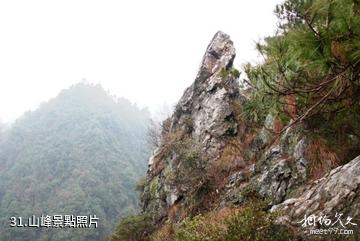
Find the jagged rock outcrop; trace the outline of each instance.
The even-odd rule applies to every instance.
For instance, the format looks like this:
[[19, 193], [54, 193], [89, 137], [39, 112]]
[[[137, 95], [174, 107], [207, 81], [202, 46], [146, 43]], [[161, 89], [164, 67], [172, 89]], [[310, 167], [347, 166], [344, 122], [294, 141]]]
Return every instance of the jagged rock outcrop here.
[[[222, 32], [217, 32], [206, 50], [198, 73], [193, 84], [186, 90], [178, 103], [172, 116], [163, 123], [162, 142], [150, 158], [147, 179], [141, 199], [143, 211], [151, 215], [155, 223], [159, 224], [166, 220], [177, 223], [189, 216], [228, 206], [245, 205], [249, 199], [248, 195], [255, 193], [255, 198], [266, 199], [269, 208], [286, 212], [281, 220], [299, 221], [300, 216], [310, 212], [325, 211], [336, 211], [351, 212], [353, 216], [359, 215], [359, 175], [360, 157], [346, 165], [336, 169], [312, 185], [306, 187], [318, 162], [330, 169], [339, 164], [333, 160], [336, 155], [322, 142], [318, 140], [303, 125], [292, 125], [280, 133], [274, 128], [281, 122], [274, 113], [269, 112], [262, 126], [247, 124], [241, 114], [248, 100], [240, 91], [238, 82], [239, 72], [232, 67], [235, 56], [235, 49], [228, 35]], [[295, 194], [304, 192], [304, 194], [294, 199], [288, 199]], [[327, 171], [320, 170], [320, 176]], [[280, 123], [285, 126], [290, 123]]]
[[333, 216], [337, 213], [342, 213], [344, 217], [351, 216], [354, 223], [360, 224], [360, 156], [345, 165], [336, 168], [322, 178], [315, 181], [304, 188], [304, 192], [299, 196], [295, 198], [291, 198], [286, 200], [280, 204], [272, 207], [271, 211], [280, 211], [283, 215], [277, 220], [281, 223], [298, 227], [300, 226], [299, 221], [303, 219], [305, 215], [309, 216], [312, 215], [319, 216], [324, 215]]
[[272, 204], [276, 204], [282, 202], [288, 193], [290, 189], [306, 181], [307, 177], [308, 162], [305, 156], [305, 151], [308, 144], [308, 137], [303, 132], [300, 126], [296, 127], [290, 128], [280, 137], [279, 144], [271, 145], [265, 152], [264, 156], [257, 161], [255, 167], [258, 173], [253, 180], [258, 189], [260, 195], [270, 198], [272, 200]]
[[[158, 219], [163, 218], [166, 214], [166, 209], [178, 202], [186, 199], [186, 193], [192, 191], [193, 186], [180, 185], [178, 181], [173, 181], [174, 177], [180, 173], [179, 169], [183, 166], [185, 161], [183, 158], [188, 158], [189, 153], [183, 154], [176, 151], [176, 146], [169, 147], [173, 139], [177, 139], [177, 135], [186, 135], [190, 141], [184, 149], [193, 149], [198, 148], [201, 153], [201, 159], [207, 162], [217, 158], [227, 141], [227, 138], [236, 134], [238, 129], [238, 124], [235, 118], [235, 114], [233, 103], [238, 102], [245, 99], [240, 95], [238, 81], [239, 73], [232, 67], [235, 56], [235, 49], [229, 36], [219, 30], [215, 35], [207, 48], [201, 63], [199, 71], [193, 84], [187, 88], [175, 109], [174, 113], [171, 118], [167, 121], [170, 125], [168, 133], [163, 133], [163, 138], [162, 143], [149, 160], [149, 167], [147, 185], [142, 196], [143, 209], [148, 212], [157, 213]], [[201, 182], [201, 179], [195, 182]]]
[[[230, 70], [231, 70], [235, 56], [235, 49], [229, 36], [219, 30], [215, 35], [207, 48], [201, 64], [200, 69], [193, 84], [186, 90], [176, 107], [175, 113], [171, 121], [171, 131], [180, 128], [191, 128], [193, 138], [201, 144], [205, 152], [214, 157], [224, 144], [222, 138], [225, 135], [231, 135], [236, 134], [237, 126], [231, 104], [232, 100], [239, 98], [239, 85], [236, 78]], [[192, 126], [189, 127], [190, 122]]]
[[244, 179], [229, 179], [228, 187], [224, 198], [225, 202], [236, 203], [242, 203], [244, 200], [242, 190], [246, 187], [250, 187], [261, 196], [271, 200], [271, 205], [278, 204], [284, 200], [291, 190], [302, 184], [307, 180], [309, 167], [305, 152], [309, 143], [308, 138], [300, 126], [290, 128], [279, 137], [275, 137], [271, 131], [272, 122], [269, 114], [265, 122], [264, 126], [244, 152], [249, 156], [255, 156], [255, 162], [250, 170], [251, 171], [247, 182], [244, 182]]
[[[235, 49], [229, 36], [222, 32], [217, 32], [206, 50], [198, 73], [193, 84], [186, 90], [177, 105], [172, 117], [166, 121], [169, 125], [168, 133], [163, 133], [162, 143], [149, 160], [149, 168], [147, 182], [142, 198], [143, 209], [148, 212], [157, 214], [159, 220], [167, 215], [167, 210], [176, 203], [186, 201], [190, 194], [198, 186], [194, 184], [190, 185], [179, 184], [182, 180], [174, 181], [185, 163], [184, 154], [176, 151], [180, 147], [170, 146], [171, 138], [178, 138], [179, 132], [184, 133], [191, 139], [190, 146], [181, 147], [187, 149], [193, 149], [195, 146], [200, 149], [202, 159], [208, 162], [218, 161], [222, 165], [233, 165], [231, 164], [222, 164], [221, 154], [228, 144], [230, 139], [243, 147], [242, 153], [237, 153], [231, 162], [241, 162], [240, 168], [229, 174], [229, 180], [224, 190], [217, 190], [218, 195], [223, 195], [221, 199], [223, 204], [229, 203], [242, 203], [242, 190], [247, 186], [251, 186], [262, 196], [270, 198], [273, 204], [277, 204], [283, 201], [291, 189], [304, 182], [307, 177], [307, 161], [304, 154], [308, 141], [301, 128], [294, 127], [289, 129], [281, 136], [280, 141], [274, 143], [274, 134], [271, 129], [274, 124], [274, 118], [272, 114], [268, 115], [263, 128], [256, 132], [255, 136], [250, 143], [243, 143], [249, 134], [243, 129], [244, 123], [236, 117], [246, 101], [245, 97], [241, 95], [237, 79], [239, 74], [232, 66], [235, 56]], [[192, 178], [183, 176], [179, 179]], [[201, 178], [195, 181], [202, 182]]]

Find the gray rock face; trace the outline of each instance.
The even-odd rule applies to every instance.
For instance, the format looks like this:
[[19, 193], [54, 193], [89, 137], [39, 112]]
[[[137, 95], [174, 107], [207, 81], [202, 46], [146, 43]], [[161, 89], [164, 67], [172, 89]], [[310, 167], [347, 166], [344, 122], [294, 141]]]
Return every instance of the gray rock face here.
[[246, 180], [246, 177], [244, 173], [242, 172], [244, 171], [239, 171], [235, 173], [230, 176], [227, 188], [231, 188], [233, 186], [237, 185], [237, 184]]
[[360, 156], [359, 156], [347, 164], [336, 168], [322, 178], [315, 181], [306, 187], [302, 195], [296, 198], [289, 199], [278, 205], [272, 207], [271, 211], [281, 211], [286, 214], [278, 219], [279, 223], [288, 224], [295, 226], [299, 226], [298, 222], [306, 215], [330, 215], [334, 216], [336, 212], [345, 214], [345, 216], [350, 215], [359, 221], [360, 213]]
[[280, 203], [285, 196], [289, 186], [289, 182], [291, 178], [292, 171], [290, 167], [289, 160], [285, 159], [281, 159], [268, 171], [262, 174], [259, 179], [259, 195], [273, 197], [275, 203]]
[[199, 71], [196, 78], [195, 82], [202, 82], [204, 81], [223, 68], [228, 68], [232, 67], [232, 66], [236, 53], [233, 43], [230, 39], [229, 35], [219, 31], [214, 36], [212, 40], [208, 46], [201, 63]]
[[233, 61], [235, 57], [235, 50], [233, 43], [228, 35], [222, 32], [217, 32], [208, 47], [203, 58], [201, 66], [194, 83], [187, 89], [177, 105], [172, 121], [171, 128], [173, 130], [177, 128], [188, 128], [192, 133], [194, 139], [200, 143], [206, 153], [214, 157], [223, 144], [221, 138], [223, 135], [232, 135], [236, 134], [237, 128], [237, 124], [234, 119], [233, 107], [231, 105], [232, 99], [239, 99], [239, 85], [236, 77], [226, 71], [232, 68]]
[[262, 150], [268, 143], [273, 137], [273, 133], [270, 131], [273, 129], [274, 117], [270, 112], [266, 117], [263, 128], [261, 130], [250, 146], [250, 150], [253, 152], [258, 152]]
[[[255, 175], [250, 181], [257, 189], [260, 195], [271, 199], [272, 204], [277, 204], [283, 201], [292, 188], [302, 183], [307, 179], [308, 165], [305, 156], [305, 151], [308, 144], [307, 137], [304, 135], [299, 127], [292, 127], [280, 137], [279, 143], [271, 146], [266, 149], [264, 147], [266, 143], [265, 142], [261, 148], [253, 149], [254, 143], [250, 146], [250, 151], [259, 151], [263, 149], [263, 156], [255, 163]], [[262, 129], [255, 141], [260, 138], [261, 140], [262, 133], [266, 129]]]
[[[209, 160], [216, 158], [226, 141], [226, 136], [231, 136], [237, 134], [237, 124], [234, 116], [233, 101], [240, 101], [239, 86], [236, 75], [233, 71], [232, 66], [235, 55], [235, 49], [232, 42], [227, 34], [220, 32], [217, 32], [208, 46], [201, 63], [199, 71], [194, 82], [185, 92], [177, 105], [174, 113], [170, 120], [170, 134], [181, 130], [188, 134], [192, 139], [201, 149], [202, 156], [204, 153], [204, 159]], [[152, 170], [154, 170], [155, 159], [159, 159], [159, 155], [166, 144], [164, 142], [149, 160], [149, 171], [148, 180], [149, 186], [146, 190], [150, 195], [144, 195], [148, 198], [143, 201], [143, 210], [155, 213], [161, 213], [184, 197], [184, 191], [176, 188], [177, 185], [169, 185], [165, 184], [168, 177], [172, 175], [180, 164], [173, 165], [173, 162], [178, 162], [176, 155], [172, 156], [171, 152], [166, 156], [162, 156], [161, 160], [165, 166], [160, 173], [151, 175]]]
[[[230, 178], [224, 191], [225, 195], [223, 199], [223, 203], [241, 203], [244, 201], [243, 194], [244, 188], [253, 189], [261, 196], [267, 198], [271, 201], [270, 205], [275, 205], [284, 201], [291, 191], [302, 185], [306, 181], [309, 167], [305, 153], [309, 143], [308, 138], [301, 128], [293, 126], [280, 136], [278, 141], [274, 143], [274, 138], [273, 134], [270, 130], [274, 119], [270, 113], [266, 119], [263, 127], [256, 136], [246, 150], [248, 156], [257, 159], [251, 168], [249, 165], [248, 171], [249, 177], [246, 181], [234, 182], [235, 178]], [[238, 185], [233, 185], [235, 183]]]

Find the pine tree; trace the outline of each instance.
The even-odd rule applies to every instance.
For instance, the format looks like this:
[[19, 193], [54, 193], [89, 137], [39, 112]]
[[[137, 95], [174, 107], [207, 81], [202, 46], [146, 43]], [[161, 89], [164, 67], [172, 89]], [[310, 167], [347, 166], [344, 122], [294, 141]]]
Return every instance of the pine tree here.
[[[257, 44], [257, 48], [264, 58], [263, 64], [255, 66], [248, 65], [244, 67], [248, 77], [246, 82], [255, 89], [251, 100], [247, 106], [247, 113], [251, 113], [253, 118], [263, 119], [266, 112], [272, 109], [281, 113], [287, 113], [287, 116], [293, 119], [293, 124], [303, 121], [319, 114], [328, 119], [343, 113], [346, 115], [359, 113], [360, 83], [359, 77], [360, 69], [360, 1], [356, 0], [287, 0], [276, 8], [275, 12], [279, 19], [279, 27], [276, 35], [265, 39], [263, 43]], [[266, 104], [262, 104], [260, 109], [255, 103], [263, 103], [266, 98]], [[291, 114], [287, 110], [291, 108]]]

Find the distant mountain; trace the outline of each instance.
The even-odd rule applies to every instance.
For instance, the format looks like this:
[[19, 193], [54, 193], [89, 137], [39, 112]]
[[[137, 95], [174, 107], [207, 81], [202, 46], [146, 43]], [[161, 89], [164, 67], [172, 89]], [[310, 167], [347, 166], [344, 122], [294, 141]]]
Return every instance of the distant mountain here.
[[[146, 168], [146, 158], [149, 154], [149, 148], [145, 141], [145, 134], [149, 118], [149, 112], [145, 109], [140, 109], [125, 99], [117, 99], [110, 95], [99, 85], [80, 83], [61, 92], [57, 97], [42, 105], [35, 111], [27, 113], [15, 122], [10, 129], [2, 133], [0, 145], [0, 240], [24, 241], [45, 240], [58, 241], [101, 240], [109, 233], [118, 219], [125, 214], [131, 213], [137, 209], [137, 194], [134, 187], [137, 179], [145, 174]], [[58, 228], [10, 227], [12, 217], [22, 217], [24, 224], [32, 214], [36, 217], [58, 215], [66, 215], [83, 216], [96, 215], [99, 228], [74, 228], [68, 227]]]

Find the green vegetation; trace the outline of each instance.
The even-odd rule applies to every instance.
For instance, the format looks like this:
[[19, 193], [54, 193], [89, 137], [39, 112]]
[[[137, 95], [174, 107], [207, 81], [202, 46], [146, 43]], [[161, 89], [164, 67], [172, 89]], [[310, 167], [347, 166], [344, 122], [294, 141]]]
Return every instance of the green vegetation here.
[[236, 241], [240, 240], [245, 241], [250, 241], [254, 240], [261, 241], [289, 241], [296, 240], [295, 236], [288, 230], [284, 227], [279, 226], [274, 223], [277, 214], [266, 212], [265, 209], [267, 204], [262, 201], [252, 199], [254, 200], [249, 201], [248, 204], [235, 215], [227, 220], [227, 232], [225, 236], [224, 241]]
[[153, 179], [150, 183], [150, 192], [153, 197], [154, 197], [156, 193], [158, 188], [159, 188], [159, 184], [158, 179], [154, 178], [156, 179]]
[[[285, 112], [294, 119], [295, 123], [300, 122], [319, 115], [328, 120], [332, 120], [335, 116], [342, 121], [352, 118], [359, 117], [360, 79], [360, 53], [359, 49], [360, 39], [360, 2], [353, 0], [288, 0], [275, 9], [281, 23], [276, 36], [266, 38], [264, 42], [257, 45], [258, 50], [264, 57], [264, 63], [256, 66], [248, 65], [244, 67], [248, 77], [247, 83], [254, 88], [252, 99], [248, 104], [248, 114], [262, 121], [271, 108], [281, 112]], [[359, 125], [352, 127], [359, 131]]]
[[153, 226], [151, 222], [149, 217], [145, 215], [132, 215], [123, 219], [117, 227], [112, 236], [106, 239], [108, 241], [150, 241], [150, 234], [153, 230]]
[[236, 78], [236, 79], [240, 77], [240, 73], [236, 68], [232, 68], [228, 69], [222, 68], [219, 74], [220, 77], [224, 79], [230, 76], [231, 77]]
[[178, 228], [175, 233], [175, 241], [196, 241], [200, 240], [215, 241], [222, 241], [226, 232], [225, 228], [217, 222], [209, 222], [208, 217], [203, 215], [199, 215], [193, 218], [188, 218], [183, 221]]
[[[135, 191], [136, 180], [146, 172], [146, 160], [149, 154], [149, 150], [145, 141], [145, 137], [149, 114], [146, 110], [141, 110], [124, 99], [114, 99], [98, 85], [78, 84], [60, 93], [58, 97], [40, 106], [38, 110], [27, 113], [14, 123], [12, 127], [4, 132], [0, 146], [0, 227], [0, 240], [24, 241], [29, 240], [54, 240], [59, 241], [100, 240], [110, 233], [120, 217], [135, 212], [138, 204], [138, 197]], [[96, 215], [99, 219], [97, 229], [71, 229], [67, 228], [57, 229], [35, 228], [9, 228], [10, 217], [14, 216], [26, 219], [32, 215], [57, 215]]]
[[[212, 211], [204, 214], [200, 214], [194, 217], [189, 217], [177, 224], [165, 224], [155, 230], [154, 226], [151, 225], [151, 220], [142, 215], [136, 216], [131, 216], [125, 219], [120, 223], [115, 232], [109, 241], [162, 241], [166, 240], [177, 241], [232, 241], [247, 240], [251, 241], [255, 240], [260, 241], [288, 241], [297, 240], [293, 233], [284, 227], [273, 224], [276, 214], [265, 212], [266, 202], [260, 199], [253, 199], [247, 205], [240, 208], [225, 208]], [[153, 233], [150, 235], [150, 231]]]
[[200, 215], [193, 218], [184, 220], [176, 231], [175, 233], [176, 241], [239, 241], [237, 240], [250, 241], [254, 240], [261, 241], [288, 241], [295, 240], [294, 234], [282, 227], [276, 226], [273, 222], [276, 216], [265, 211], [266, 203], [259, 199], [254, 199], [245, 206], [240, 209], [216, 213], [205, 214], [204, 216]]
[[267, 38], [262, 42], [257, 44], [257, 49], [264, 58], [263, 63], [258, 65], [247, 64], [244, 68], [248, 78], [243, 81], [253, 88], [250, 100], [245, 103], [243, 115], [249, 120], [262, 124], [267, 114], [271, 112], [286, 125], [279, 133], [290, 126], [301, 123], [313, 133], [327, 140], [338, 156], [344, 162], [351, 160], [360, 153], [360, 90], [360, 1], [356, 0], [287, 0], [276, 8], [275, 12], [279, 19], [279, 27], [276, 35]]
[[170, 185], [174, 185], [183, 190], [191, 190], [196, 193], [201, 186], [202, 186], [206, 179], [206, 163], [201, 155], [199, 146], [188, 137], [184, 137], [184, 138], [173, 143], [171, 148], [174, 153], [173, 154], [177, 157], [173, 164], [174, 166], [169, 175], [167, 179]]
[[[191, 139], [186, 130], [175, 130], [175, 131], [167, 133], [163, 136], [163, 142], [160, 147], [161, 152], [156, 157], [152, 166], [151, 176], [154, 173], [163, 173], [163, 179], [158, 178], [156, 176], [147, 183], [141, 196], [141, 202], [146, 205], [152, 201], [157, 202], [161, 200], [165, 202], [166, 198], [164, 192], [162, 183], [177, 190], [181, 190], [179, 194], [180, 199], [186, 196], [185, 204], [182, 208], [186, 209], [188, 213], [197, 212], [199, 208], [204, 208], [206, 203], [201, 201], [202, 198], [207, 198], [205, 194], [208, 192], [210, 179], [208, 175], [206, 162], [201, 154], [201, 151], [199, 145]], [[155, 213], [154, 216], [159, 215]]]

